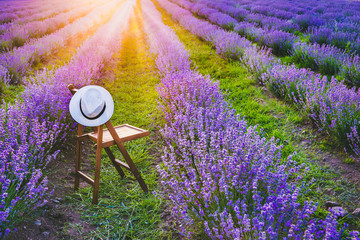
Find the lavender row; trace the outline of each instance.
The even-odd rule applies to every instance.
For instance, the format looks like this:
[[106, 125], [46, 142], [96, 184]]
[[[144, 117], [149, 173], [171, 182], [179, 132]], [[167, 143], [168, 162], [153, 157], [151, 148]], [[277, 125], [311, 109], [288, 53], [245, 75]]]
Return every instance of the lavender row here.
[[338, 79], [343, 79], [348, 86], [360, 87], [360, 60], [359, 55], [349, 54], [344, 51], [333, 46], [301, 43], [294, 38], [291, 34], [280, 31], [272, 30], [265, 30], [254, 26], [248, 23], [237, 23], [236, 20], [214, 9], [201, 5], [194, 4], [187, 1], [173, 0], [175, 2], [189, 10], [197, 14], [207, 18], [211, 22], [226, 28], [231, 25], [240, 35], [245, 35], [248, 39], [256, 42], [263, 46], [270, 47], [275, 55], [280, 56], [286, 55], [290, 53], [293, 61], [297, 63], [302, 67], [309, 67], [316, 71], [319, 71], [321, 74], [330, 76], [333, 75], [339, 75]]
[[257, 27], [261, 27], [267, 29], [271, 28], [272, 29], [285, 31], [292, 32], [299, 31], [301, 27], [292, 21], [280, 19], [273, 16], [267, 16], [261, 13], [260, 8], [256, 8], [260, 11], [251, 11], [247, 8], [242, 8], [228, 1], [218, 1], [214, 2], [212, 1], [202, 0], [197, 3], [204, 4], [209, 7], [220, 10], [222, 12], [230, 15], [239, 21], [246, 21], [252, 23]]
[[[308, 6], [305, 10], [298, 12], [288, 20], [294, 24], [298, 25], [302, 31], [307, 32], [311, 41], [316, 42], [320, 44], [325, 43], [333, 45], [337, 47], [357, 52], [359, 54], [358, 24], [360, 23], [360, 4], [358, 4], [356, 9], [356, 2], [351, 2], [335, 1], [330, 3], [322, 2], [321, 5]], [[232, 6], [229, 2], [225, 2], [231, 6], [225, 9], [231, 9], [228, 13], [241, 18], [244, 18], [244, 11], [269, 15], [269, 11], [288, 5], [298, 5], [296, 2], [283, 1], [283, 4], [277, 2], [276, 6], [271, 7], [271, 3], [260, 1], [257, 3], [251, 3], [242, 8], [235, 8], [235, 1]], [[344, 32], [342, 27], [347, 27], [350, 25], [353, 30], [350, 32]], [[259, 16], [259, 21], [261, 21], [261, 16]], [[292, 9], [288, 6], [287, 9]]]
[[229, 32], [217, 26], [208, 23], [208, 22], [200, 20], [194, 17], [190, 18], [182, 16], [186, 15], [191, 14], [188, 10], [178, 7], [176, 12], [172, 13], [175, 19], [176, 19], [187, 29], [195, 35], [207, 41], [211, 41], [215, 45], [217, 53], [225, 56], [231, 58], [238, 59], [242, 54], [244, 49], [251, 46], [251, 42], [244, 38], [233, 32]]
[[360, 157], [360, 138], [359, 134], [360, 130], [359, 122], [360, 118], [360, 92], [354, 88], [350, 89], [345, 85], [334, 78], [329, 79], [313, 72], [309, 69], [295, 67], [294, 65], [288, 66], [281, 64], [266, 51], [249, 51], [244, 54], [242, 61], [249, 71], [277, 97], [293, 104], [305, 112], [321, 131], [324, 131], [337, 140], [351, 156]]
[[3, 53], [0, 56], [0, 64], [7, 69], [11, 77], [10, 83], [14, 84], [19, 83], [34, 63], [43, 61], [42, 59], [54, 53], [59, 49], [65, 46], [65, 45], [69, 39], [74, 37], [77, 35], [87, 31], [93, 27], [104, 23], [104, 16], [113, 12], [119, 4], [120, 0], [112, 0], [91, 11], [89, 14], [83, 17], [53, 33], [38, 39], [33, 39], [23, 46], [18, 48], [14, 48], [12, 51]]
[[54, 0], [51, 2], [46, 1], [39, 10], [34, 10], [34, 11], [30, 13], [26, 11], [21, 16], [16, 22], [19, 23], [23, 24], [27, 22], [43, 19], [55, 16], [61, 13], [69, 11], [69, 10], [79, 6], [80, 5], [85, 3], [88, 2], [89, 4], [95, 0], [86, 0], [74, 1], [68, 0], [64, 2], [65, 1], [58, 1]]
[[[53, 1], [48, 1], [43, 3], [42, 5], [38, 4], [30, 3], [30, 6], [29, 6], [18, 11], [9, 11], [2, 13], [0, 13], [0, 23], [4, 23], [9, 22], [16, 21], [20, 23], [24, 23], [25, 22], [47, 17], [58, 13], [56, 12], [57, 8], [60, 11], [65, 11], [69, 4], [69, 2], [65, 2], [61, 1], [51, 0]], [[56, 7], [56, 9], [51, 9], [52, 7]]]
[[287, 19], [299, 24], [300, 24], [304, 31], [308, 26], [321, 25], [329, 20], [336, 19], [337, 21], [350, 20], [357, 20], [357, 17], [360, 11], [360, 4], [355, 1], [334, 1], [330, 2], [326, 1], [307, 1], [304, 5], [304, 1], [290, 1], [286, 0], [282, 1], [266, 1], [262, 0], [254, 1], [240, 1], [235, 0], [226, 2], [232, 6], [236, 6], [241, 9], [245, 9], [252, 12], [271, 16], [273, 11], [281, 10], [291, 14], [291, 18], [288, 17]]
[[[273, 5], [270, 5], [272, 3], [269, 1], [265, 2], [267, 3], [262, 2], [258, 2], [254, 1], [255, 2], [248, 2], [248, 4], [252, 4], [241, 8], [254, 13], [259, 13], [264, 15], [278, 18], [282, 19], [289, 20], [295, 17], [297, 14], [293, 12], [287, 10], [290, 10], [288, 9], [280, 9], [281, 3], [278, 2], [280, 1], [273, 1], [274, 3]], [[231, 6], [237, 6], [234, 4], [230, 4], [233, 2], [229, 1], [226, 1], [227, 4]], [[280, 7], [274, 6], [276, 4], [280, 5], [278, 6]]]
[[[343, 97], [339, 96], [333, 99], [333, 95], [327, 93], [327, 88], [312, 89], [312, 92], [316, 92], [323, 96], [310, 101], [314, 107], [305, 109], [313, 109], [308, 114], [311, 119], [318, 125], [320, 130], [324, 130], [332, 136], [351, 154], [359, 155], [360, 149], [358, 131], [360, 131], [358, 123], [360, 117], [358, 113], [359, 109], [355, 106], [348, 103], [345, 96], [357, 96], [359, 93], [353, 89], [348, 89], [340, 82], [336, 85], [334, 79], [331, 83], [346, 93]], [[254, 47], [248, 47], [244, 48], [242, 44], [238, 45], [230, 40], [229, 40], [232, 47], [238, 50], [239, 53], [245, 53], [241, 59], [242, 63], [253, 73], [256, 79], [260, 80], [262, 74], [276, 65], [284, 66], [279, 61], [270, 54], [269, 50], [258, 50]], [[174, 4], [170, 4], [172, 7], [167, 6], [166, 10], [169, 11], [176, 20], [187, 29], [196, 35], [213, 43], [217, 48], [218, 52], [223, 53], [228, 51], [227, 46], [223, 45], [216, 45], [211, 38], [206, 38], [206, 34], [204, 29], [210, 29], [215, 26], [190, 16], [184, 17], [182, 15], [189, 15], [190, 12]], [[327, 78], [321, 78], [322, 84], [327, 86]], [[354, 68], [353, 73], [359, 71], [353, 65], [349, 72]], [[326, 108], [326, 105], [331, 105], [332, 107]], [[207, 34], [212, 35], [211, 30]], [[341, 91], [336, 92], [338, 95]], [[226, 40], [226, 33], [224, 36]]]
[[176, 34], [167, 26], [162, 22], [161, 17], [161, 13], [157, 11], [153, 3], [147, 0], [141, 1], [142, 10], [144, 18], [144, 30], [147, 36], [150, 50], [156, 56], [155, 60], [156, 66], [159, 71], [160, 75], [163, 77], [169, 74], [179, 72], [191, 72], [191, 62], [189, 59], [190, 55], [186, 50], [184, 46], [179, 40]]
[[[198, 237], [193, 231], [202, 231], [198, 234], [203, 238], [218, 239], [278, 239], [285, 238], [306, 239], [323, 238], [328, 236], [341, 237], [343, 229], [337, 232], [336, 213], [330, 213], [325, 220], [316, 220], [312, 215], [317, 207], [317, 203], [307, 202], [302, 206], [299, 202], [304, 190], [304, 186], [297, 186], [290, 178], [294, 177], [298, 182], [303, 178], [302, 167], [297, 165], [290, 157], [286, 163], [280, 163], [281, 147], [277, 146], [274, 139], [268, 140], [262, 138], [256, 128], [248, 126], [245, 120], [240, 120], [223, 97], [218, 84], [194, 71], [189, 70], [190, 63], [188, 55], [172, 30], [162, 23], [161, 16], [150, 1], [142, 0], [145, 30], [149, 37], [149, 42], [152, 52], [157, 53], [156, 59], [163, 63], [159, 65], [162, 78], [158, 91], [162, 100], [160, 106], [164, 113], [167, 125], [161, 130], [167, 146], [162, 157], [164, 167], [159, 168], [160, 176], [168, 197], [173, 203], [172, 214], [180, 219], [180, 226], [184, 235]], [[159, 0], [160, 6], [178, 16], [180, 9], [165, 0]], [[182, 11], [182, 17], [191, 21], [191, 13]], [[174, 54], [180, 57], [173, 58]], [[359, 233], [350, 233], [354, 236]]]
[[23, 45], [32, 38], [37, 38], [55, 31], [55, 30], [59, 29], [81, 17], [85, 16], [87, 14], [100, 4], [99, 2], [95, 2], [91, 4], [90, 2], [85, 2], [81, 4], [84, 6], [77, 6], [73, 9], [67, 12], [61, 13], [53, 17], [42, 20], [29, 22], [22, 25], [13, 25], [4, 33], [0, 37], [0, 51], [7, 51], [14, 47], [19, 47]]
[[[338, 18], [327, 11], [328, 17], [316, 19], [313, 17], [318, 14], [310, 13], [306, 15], [293, 16], [293, 19], [286, 21], [280, 22], [273, 18], [262, 15], [269, 12], [270, 7], [266, 6], [267, 2], [261, 5], [249, 6], [248, 4], [246, 8], [240, 8], [228, 1], [205, 1], [200, 2], [229, 14], [239, 20], [253, 22], [255, 26], [269, 26], [274, 29], [274, 25], [277, 30], [291, 31], [300, 30], [299, 26], [296, 22], [306, 26], [301, 27], [305, 29], [309, 29], [310, 40], [314, 41], [320, 44], [325, 43], [334, 45], [334, 46], [358, 52], [359, 48], [358, 28], [357, 23], [353, 23], [344, 16], [349, 12], [342, 13], [337, 9], [332, 11], [338, 14]], [[352, 24], [352, 33], [347, 32], [345, 34], [341, 29], [344, 27], [348, 27]], [[318, 8], [314, 8], [314, 11], [322, 11]], [[350, 44], [348, 47], [347, 45], [350, 40]], [[309, 20], [309, 23], [304, 22]], [[358, 12], [360, 13], [360, 8]], [[328, 24], [323, 25], [324, 23]]]
[[[360, 131], [358, 124], [360, 117], [360, 93], [354, 89], [349, 89], [342, 83], [333, 78], [330, 80], [315, 73], [308, 69], [299, 69], [294, 66], [287, 66], [283, 65], [277, 60], [271, 56], [268, 50], [262, 50], [250, 49], [246, 51], [242, 61], [245, 67], [263, 84], [267, 85], [274, 95], [280, 98], [293, 103], [305, 111], [317, 126], [338, 140], [350, 154], [354, 154], [360, 157], [360, 140], [358, 132]], [[340, 72], [344, 79], [347, 85], [359, 87], [360, 60], [358, 56], [349, 55], [334, 47], [328, 46], [321, 46], [316, 44], [310, 45], [302, 43], [296, 43], [294, 49], [295, 53], [293, 56], [298, 58], [297, 63], [304, 63], [305, 67], [311, 66], [322, 73], [333, 74]], [[306, 48], [302, 52], [301, 48]]]
[[[348, 12], [339, 12], [339, 9], [332, 6], [332, 12], [326, 7], [326, 14], [319, 16], [319, 12], [323, 12], [324, 8], [314, 7], [313, 11], [302, 15], [294, 16], [289, 21], [280, 21], [273, 17], [264, 16], [268, 13], [270, 7], [263, 5], [247, 5], [246, 8], [240, 8], [228, 1], [218, 1], [216, 2], [204, 0], [206, 1], [200, 1], [212, 7], [227, 13], [238, 20], [251, 22], [256, 26], [265, 27], [269, 27], [290, 32], [302, 29], [303, 31], [307, 31], [311, 41], [316, 42], [320, 44], [325, 43], [333, 45], [337, 47], [350, 50], [350, 51], [359, 53], [358, 23], [354, 23], [344, 15], [351, 14]], [[341, 29], [345, 26], [352, 26], [353, 31], [349, 32], [343, 32]], [[358, 12], [351, 13], [355, 15], [360, 13], [360, 8]], [[347, 6], [343, 7], [346, 9]]]
[[[233, 30], [245, 37], [249, 40], [257, 43], [262, 46], [266, 46], [273, 49], [273, 53], [279, 56], [284, 56], [289, 54], [289, 52], [292, 48], [292, 46], [296, 39], [293, 34], [288, 33], [283, 31], [266, 28], [262, 28], [253, 23], [245, 22], [238, 22], [238, 20], [233, 18], [227, 14], [223, 13], [218, 10], [213, 8], [207, 7], [207, 4], [213, 5], [211, 1], [203, 1], [200, 3], [192, 3], [188, 1], [176, 0], [172, 0], [179, 5], [192, 12], [202, 17], [209, 19], [209, 21], [218, 25], [225, 29]], [[226, 5], [222, 5], [222, 9]]]
[[339, 79], [343, 80], [347, 85], [351, 87], [355, 86], [356, 88], [360, 87], [360, 55], [350, 54], [346, 53], [345, 51], [330, 45], [309, 44], [297, 42], [293, 46], [291, 54], [291, 59], [301, 67], [310, 68], [315, 71], [319, 71], [321, 74], [329, 76], [337, 75]]
[[[0, 28], [5, 28], [5, 26], [11, 26], [25, 24], [34, 21], [44, 20], [48, 18], [54, 17], [59, 14], [68, 12], [68, 11], [84, 4], [90, 4], [95, 0], [83, 0], [74, 2], [68, 1], [56, 1], [46, 1], [41, 7], [36, 4], [33, 6], [24, 9], [20, 12], [18, 12], [18, 16], [15, 12], [11, 11], [8, 13], [5, 12], [4, 14], [10, 14], [14, 15], [13, 19], [10, 22], [8, 21], [0, 25]], [[0, 20], [1, 18], [2, 12], [0, 15]], [[9, 28], [5, 29], [9, 31]]]
[[[273, 49], [273, 53], [280, 55], [287, 53], [290, 49], [294, 48], [291, 52], [294, 61], [305, 67], [311, 67], [315, 70], [325, 75], [338, 75], [349, 85], [359, 87], [360, 85], [360, 69], [359, 56], [348, 54], [341, 50], [334, 47], [325, 45], [321, 46], [317, 44], [294, 43], [295, 41], [293, 36], [283, 32], [273, 31], [268, 31], [256, 27], [250, 23], [237, 23], [235, 19], [229, 16], [219, 12], [214, 9], [206, 8], [206, 4], [213, 4], [215, 3], [207, 0], [201, 1], [201, 4], [184, 1], [175, 0], [178, 4], [191, 11], [207, 18], [212, 22], [217, 24], [225, 28], [233, 27], [235, 31], [253, 41], [257, 42], [261, 45], [269, 47]], [[218, 3], [217, 6], [224, 10], [224, 7], [221, 8]], [[235, 10], [239, 10], [239, 8], [234, 8]], [[225, 2], [222, 3], [226, 6]]]
[[291, 21], [281, 19], [271, 16], [267, 16], [259, 12], [252, 12], [245, 8], [239, 8], [235, 5], [229, 4], [229, 1], [217, 1], [215, 2], [211, 1], [203, 0], [196, 3], [203, 4], [209, 7], [221, 10], [225, 13], [229, 14], [233, 17], [240, 21], [245, 21], [253, 23], [257, 26], [260, 27], [292, 32], [299, 31], [301, 27], [295, 23]]
[[[258, 38], [265, 32], [264, 29], [257, 28], [259, 23], [261, 27], [262, 26], [269, 26], [278, 25], [277, 23], [260, 14], [255, 15], [248, 10], [240, 8], [230, 5], [228, 1], [216, 2], [204, 0], [196, 3], [201, 3], [211, 7], [219, 10], [230, 15], [238, 20], [242, 21], [245, 20], [253, 23], [242, 22], [238, 28], [240, 28], [242, 34], [246, 33], [253, 39], [258, 42], [259, 42]], [[356, 48], [357, 44], [355, 40], [350, 44], [352, 48]], [[350, 25], [345, 23], [339, 23], [339, 29], [345, 25]], [[267, 24], [261, 24], [261, 20], [269, 23]], [[281, 30], [289, 31], [286, 26]], [[294, 38], [292, 35], [287, 36], [289, 39]], [[318, 44], [325, 43], [319, 40]], [[199, 7], [193, 6], [197, 9], [202, 9]], [[235, 25], [234, 20], [231, 24]], [[274, 37], [279, 34], [273, 34]], [[297, 30], [296, 26], [293, 30]], [[291, 24], [291, 21], [286, 23]], [[193, 13], [196, 12], [191, 9]], [[315, 39], [315, 37], [311, 39]], [[329, 39], [326, 40], [330, 41]], [[335, 44], [338, 45], [340, 44]]]
[[[256, 27], [260, 27], [268, 30], [271, 29], [287, 31], [293, 32], [294, 31], [299, 30], [299, 27], [291, 22], [282, 20], [274, 17], [270, 17], [257, 13], [252, 13], [248, 10], [239, 8], [235, 6], [230, 5], [228, 1], [215, 1], [217, 2], [212, 1], [200, 0], [202, 1], [191, 2], [193, 3], [187, 2], [177, 2], [182, 6], [187, 9], [193, 12], [197, 12], [199, 11], [203, 14], [207, 13], [211, 13], [212, 9], [209, 8], [217, 9], [223, 12], [232, 16], [233, 17], [232, 22], [235, 23], [238, 21], [246, 21], [251, 23]], [[229, 16], [223, 16], [224, 17], [229, 19]]]
[[35, 5], [31, 4], [31, 0], [26, 0], [28, 1], [1, 1], [0, 4], [1, 10], [0, 8], [0, 13], [7, 12], [13, 12], [27, 8], [33, 8], [34, 6]]
[[[14, 12], [14, 13], [25, 10], [26, 9], [33, 9], [43, 5], [44, 4], [45, 4], [50, 1], [37, 1], [37, 5], [36, 3], [35, 5], [33, 0], [19, 1], [17, 0], [13, 1], [9, 0], [3, 0], [5, 1], [1, 1], [0, 4], [1, 9], [0, 10], [0, 15], [1, 13], [10, 12]], [[55, 2], [54, 0], [52, 1]]]
[[[71, 96], [70, 92], [66, 89], [67, 84], [72, 83], [79, 87], [97, 80], [100, 75], [104, 63], [110, 59], [115, 51], [119, 49], [123, 32], [127, 24], [134, 5], [134, 1], [127, 1], [115, 13], [110, 21], [99, 29], [93, 37], [88, 39], [79, 49], [77, 53], [67, 65], [54, 71], [45, 71], [37, 76], [20, 97], [24, 101], [17, 101], [12, 105], [3, 106], [0, 111], [0, 168], [1, 176], [0, 181], [2, 188], [0, 195], [0, 238], [6, 236], [14, 226], [20, 215], [29, 208], [35, 207], [44, 203], [42, 199], [47, 188], [47, 181], [41, 171], [50, 160], [56, 156], [57, 150], [66, 138], [70, 130], [74, 130], [74, 125], [68, 114], [68, 106]], [[106, 34], [110, 32], [114, 33], [112, 35]]]
[[314, 28], [309, 28], [309, 41], [318, 43], [319, 44], [326, 44], [335, 46], [339, 48], [344, 49], [357, 54], [360, 55], [360, 33], [359, 31], [360, 27], [360, 23], [346, 22], [337, 23], [326, 25], [320, 27]]

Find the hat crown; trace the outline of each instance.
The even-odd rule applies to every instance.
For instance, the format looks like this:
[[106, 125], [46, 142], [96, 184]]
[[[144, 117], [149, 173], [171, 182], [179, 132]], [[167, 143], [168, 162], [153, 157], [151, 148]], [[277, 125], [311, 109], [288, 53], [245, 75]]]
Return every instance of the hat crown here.
[[107, 122], [111, 117], [114, 111], [114, 103], [110, 93], [104, 88], [99, 86], [93, 85], [88, 85], [78, 90], [71, 99], [69, 106], [69, 110], [71, 115], [75, 121], [84, 126], [94, 127], [99, 126]]
[[90, 118], [95, 118], [100, 116], [105, 106], [105, 102], [101, 93], [98, 89], [92, 88], [86, 90], [81, 98], [80, 105], [80, 106], [85, 117]]

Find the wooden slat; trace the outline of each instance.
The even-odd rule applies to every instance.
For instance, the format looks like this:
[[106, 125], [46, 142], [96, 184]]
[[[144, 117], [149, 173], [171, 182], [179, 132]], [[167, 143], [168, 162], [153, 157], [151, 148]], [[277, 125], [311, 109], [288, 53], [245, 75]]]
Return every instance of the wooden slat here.
[[121, 167], [118, 163], [117, 165], [116, 159], [114, 155], [110, 149], [111, 148], [104, 148], [112, 162], [114, 166], [117, 170], [121, 177], [124, 178], [125, 176], [125, 174], [121, 168]]
[[[138, 130], [140, 132], [148, 132], [148, 130], [145, 130], [128, 124], [122, 124], [124, 125], [119, 125], [122, 126], [126, 126], [133, 129]], [[117, 127], [114, 127], [115, 129], [119, 126], [115, 126]]]
[[122, 167], [127, 168], [125, 169], [131, 170], [128, 164], [125, 163], [117, 159], [115, 159], [114, 162]]
[[92, 179], [88, 176], [82, 172], [80, 171], [78, 171], [77, 174], [84, 180], [88, 183], [93, 186], [94, 184], [94, 180]]
[[77, 89], [72, 85], [74, 84], [70, 84], [67, 86], [70, 91], [73, 95], [79, 90]]
[[[132, 126], [127, 124], [123, 124], [118, 126], [114, 128], [117, 134], [123, 143], [124, 142], [125, 142], [137, 139], [148, 136], [149, 135], [149, 131]], [[111, 134], [107, 128], [103, 133], [103, 147], [108, 147], [112, 146], [116, 144]], [[88, 135], [93, 141], [97, 141], [97, 135], [99, 135], [95, 132], [93, 132], [88, 134]]]
[[[85, 141], [89, 139], [89, 134], [81, 134], [83, 135], [78, 135], [77, 137], [78, 141], [84, 142]], [[80, 127], [80, 124], [79, 125]]]

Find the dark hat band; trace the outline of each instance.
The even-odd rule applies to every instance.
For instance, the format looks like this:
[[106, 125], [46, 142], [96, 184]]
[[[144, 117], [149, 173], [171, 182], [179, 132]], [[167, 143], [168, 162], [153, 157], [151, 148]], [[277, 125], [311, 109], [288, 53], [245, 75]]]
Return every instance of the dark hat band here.
[[85, 115], [82, 109], [81, 104], [81, 98], [79, 103], [80, 107], [80, 110], [82, 114], [86, 119], [93, 120], [99, 118], [104, 112], [106, 108], [106, 103], [105, 101], [104, 106], [100, 113], [94, 117], [89, 117]]

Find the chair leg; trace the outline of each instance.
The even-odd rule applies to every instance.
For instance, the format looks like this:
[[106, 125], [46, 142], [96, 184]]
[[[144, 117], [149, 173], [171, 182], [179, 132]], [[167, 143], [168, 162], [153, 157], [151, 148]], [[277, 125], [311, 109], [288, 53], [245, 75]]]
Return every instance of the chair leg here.
[[100, 173], [101, 161], [102, 145], [103, 129], [103, 125], [99, 126], [98, 129], [97, 145], [96, 154], [95, 171], [95, 175], [93, 189], [93, 198], [92, 203], [94, 204], [98, 204], [98, 197], [99, 187]]
[[132, 160], [123, 144], [120, 138], [116, 132], [111, 122], [109, 121], [105, 123], [110, 133], [114, 140], [120, 151], [124, 157], [129, 167], [131, 172], [132, 172], [139, 183], [144, 192], [148, 193], [148, 188]]
[[109, 149], [111, 148], [105, 148], [105, 150], [107, 153], [113, 164], [121, 177], [122, 178], [126, 177], [125, 176], [125, 174], [121, 168], [115, 161], [115, 157], [111, 150]]
[[129, 167], [131, 172], [132, 172], [139, 183], [144, 192], [148, 193], [148, 189], [146, 184], [141, 176], [140, 172], [137, 169], [131, 158], [126, 149], [122, 143], [117, 143], [117, 145], [122, 154], [126, 161]]
[[[78, 172], [79, 170], [80, 172], [81, 164], [81, 153], [82, 149], [81, 142], [78, 138], [77, 141], [76, 156], [75, 173], [75, 184], [74, 189], [77, 190], [79, 189], [79, 185], [80, 179]], [[83, 132], [83, 126], [79, 124], [78, 127], [78, 136], [81, 136]]]

